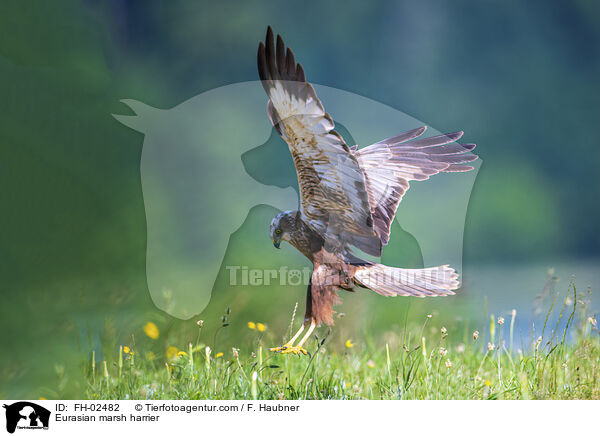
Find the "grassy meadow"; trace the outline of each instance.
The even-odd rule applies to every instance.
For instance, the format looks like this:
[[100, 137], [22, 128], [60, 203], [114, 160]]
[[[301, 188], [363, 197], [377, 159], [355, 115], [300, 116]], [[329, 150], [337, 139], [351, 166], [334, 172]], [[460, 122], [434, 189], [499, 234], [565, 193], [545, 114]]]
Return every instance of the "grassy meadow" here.
[[[86, 396], [90, 399], [451, 399], [600, 399], [600, 336], [596, 319], [590, 310], [590, 293], [580, 296], [572, 283], [566, 296], [549, 301], [544, 323], [537, 332], [533, 327], [526, 340], [515, 328], [516, 311], [505, 318], [491, 315], [484, 329], [474, 330], [467, 321], [454, 323], [451, 328], [444, 326], [437, 314], [426, 314], [420, 322], [406, 321], [405, 325], [376, 337], [365, 332], [360, 343], [348, 337], [331, 344], [327, 328], [320, 328], [305, 345], [309, 356], [282, 355], [269, 352], [267, 348], [283, 343], [284, 339], [263, 323], [248, 320], [242, 337], [247, 337], [238, 347], [222, 348], [220, 337], [229, 327], [233, 315], [228, 308], [211, 332], [207, 334], [208, 320], [190, 320], [195, 326], [196, 333], [173, 344], [173, 335], [165, 334], [164, 327], [148, 320], [127, 343], [114, 345], [113, 360], [98, 360], [93, 350], [83, 366], [87, 383]], [[292, 318], [288, 335], [300, 322]]]

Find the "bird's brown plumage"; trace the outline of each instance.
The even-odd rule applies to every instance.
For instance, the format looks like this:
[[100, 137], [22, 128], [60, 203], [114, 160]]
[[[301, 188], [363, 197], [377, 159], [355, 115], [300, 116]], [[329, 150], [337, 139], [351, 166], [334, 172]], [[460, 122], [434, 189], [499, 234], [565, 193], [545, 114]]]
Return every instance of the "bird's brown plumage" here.
[[418, 128], [360, 149], [349, 147], [335, 130], [331, 116], [326, 113], [311, 84], [306, 81], [304, 70], [278, 34], [276, 41], [269, 26], [265, 42], [258, 45], [258, 73], [269, 98], [267, 111], [272, 124], [288, 145], [296, 168], [301, 199], [301, 210], [278, 215], [272, 225], [285, 227], [286, 239], [313, 262], [314, 269], [307, 296], [307, 319], [333, 324], [333, 305], [338, 301], [337, 290], [350, 290], [355, 286], [366, 287], [382, 295], [409, 295], [421, 297], [453, 294], [458, 285], [457, 274], [448, 265], [422, 269], [408, 269], [394, 268], [362, 260], [352, 254], [353, 247], [379, 257], [383, 245], [389, 242], [390, 229], [399, 203], [413, 180], [424, 180], [440, 172], [463, 172], [474, 168], [463, 164], [474, 160], [478, 157], [470, 152], [476, 145], [456, 143], [462, 132], [423, 138], [425, 127]]
[[301, 199], [301, 213], [305, 222], [325, 238], [328, 244], [341, 248], [346, 245], [352, 245], [367, 253], [377, 256], [381, 254], [381, 241], [373, 226], [373, 221], [369, 208], [369, 202], [364, 175], [355, 157], [341, 137], [334, 129], [334, 124], [330, 116], [326, 113], [311, 84], [306, 82], [304, 72], [300, 64], [296, 64], [293, 54], [290, 49], [285, 50], [281, 37], [277, 36], [277, 50], [275, 51], [272, 31], [269, 26], [265, 44], [260, 43], [258, 53], [258, 66], [260, 78], [269, 97], [268, 114], [272, 123], [288, 145], [296, 168]]

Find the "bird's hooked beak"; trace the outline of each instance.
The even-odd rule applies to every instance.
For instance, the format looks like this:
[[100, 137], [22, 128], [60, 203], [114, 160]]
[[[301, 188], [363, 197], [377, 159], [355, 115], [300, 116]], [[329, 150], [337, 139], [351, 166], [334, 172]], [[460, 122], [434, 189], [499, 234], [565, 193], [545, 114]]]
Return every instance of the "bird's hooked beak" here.
[[275, 248], [279, 249], [280, 247], [280, 241], [273, 240], [273, 244]]

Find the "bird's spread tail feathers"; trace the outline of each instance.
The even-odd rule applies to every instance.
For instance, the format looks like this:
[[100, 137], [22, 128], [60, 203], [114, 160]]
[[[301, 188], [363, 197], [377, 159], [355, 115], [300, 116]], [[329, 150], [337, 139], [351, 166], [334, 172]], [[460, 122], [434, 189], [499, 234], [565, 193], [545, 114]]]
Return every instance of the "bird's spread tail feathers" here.
[[383, 296], [394, 296], [399, 295], [404, 296], [427, 297], [453, 295], [459, 286], [458, 275], [453, 268], [446, 265], [421, 269], [407, 269], [390, 267], [379, 264], [374, 264], [358, 267], [354, 275], [355, 282]]

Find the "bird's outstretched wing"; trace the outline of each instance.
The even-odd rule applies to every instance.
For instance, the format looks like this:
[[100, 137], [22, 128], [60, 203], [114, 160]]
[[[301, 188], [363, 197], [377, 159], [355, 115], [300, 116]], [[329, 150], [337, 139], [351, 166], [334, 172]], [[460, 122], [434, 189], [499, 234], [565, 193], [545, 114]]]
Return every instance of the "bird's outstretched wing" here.
[[398, 206], [403, 196], [409, 187], [409, 180], [426, 180], [432, 175], [442, 172], [464, 172], [472, 170], [472, 166], [462, 164], [476, 160], [478, 156], [470, 152], [475, 148], [475, 144], [461, 144], [454, 142], [462, 137], [463, 132], [459, 132], [425, 138], [419, 138], [427, 128], [421, 127], [373, 144], [353, 152], [364, 173], [371, 211], [376, 231], [380, 236], [383, 244], [387, 244], [389, 240], [390, 228]]
[[326, 113], [311, 84], [307, 82], [301, 65], [297, 64], [290, 49], [286, 49], [282, 40], [278, 34], [275, 48], [273, 33], [269, 26], [265, 43], [260, 43], [258, 51], [258, 69], [260, 78], [269, 97], [268, 114], [273, 125], [288, 145], [296, 168], [300, 192], [302, 218], [310, 227], [324, 237], [326, 244], [341, 249], [352, 245], [365, 252], [377, 256], [381, 254], [382, 242], [374, 227], [364, 174], [356, 158], [342, 138], [335, 130], [332, 118]]

